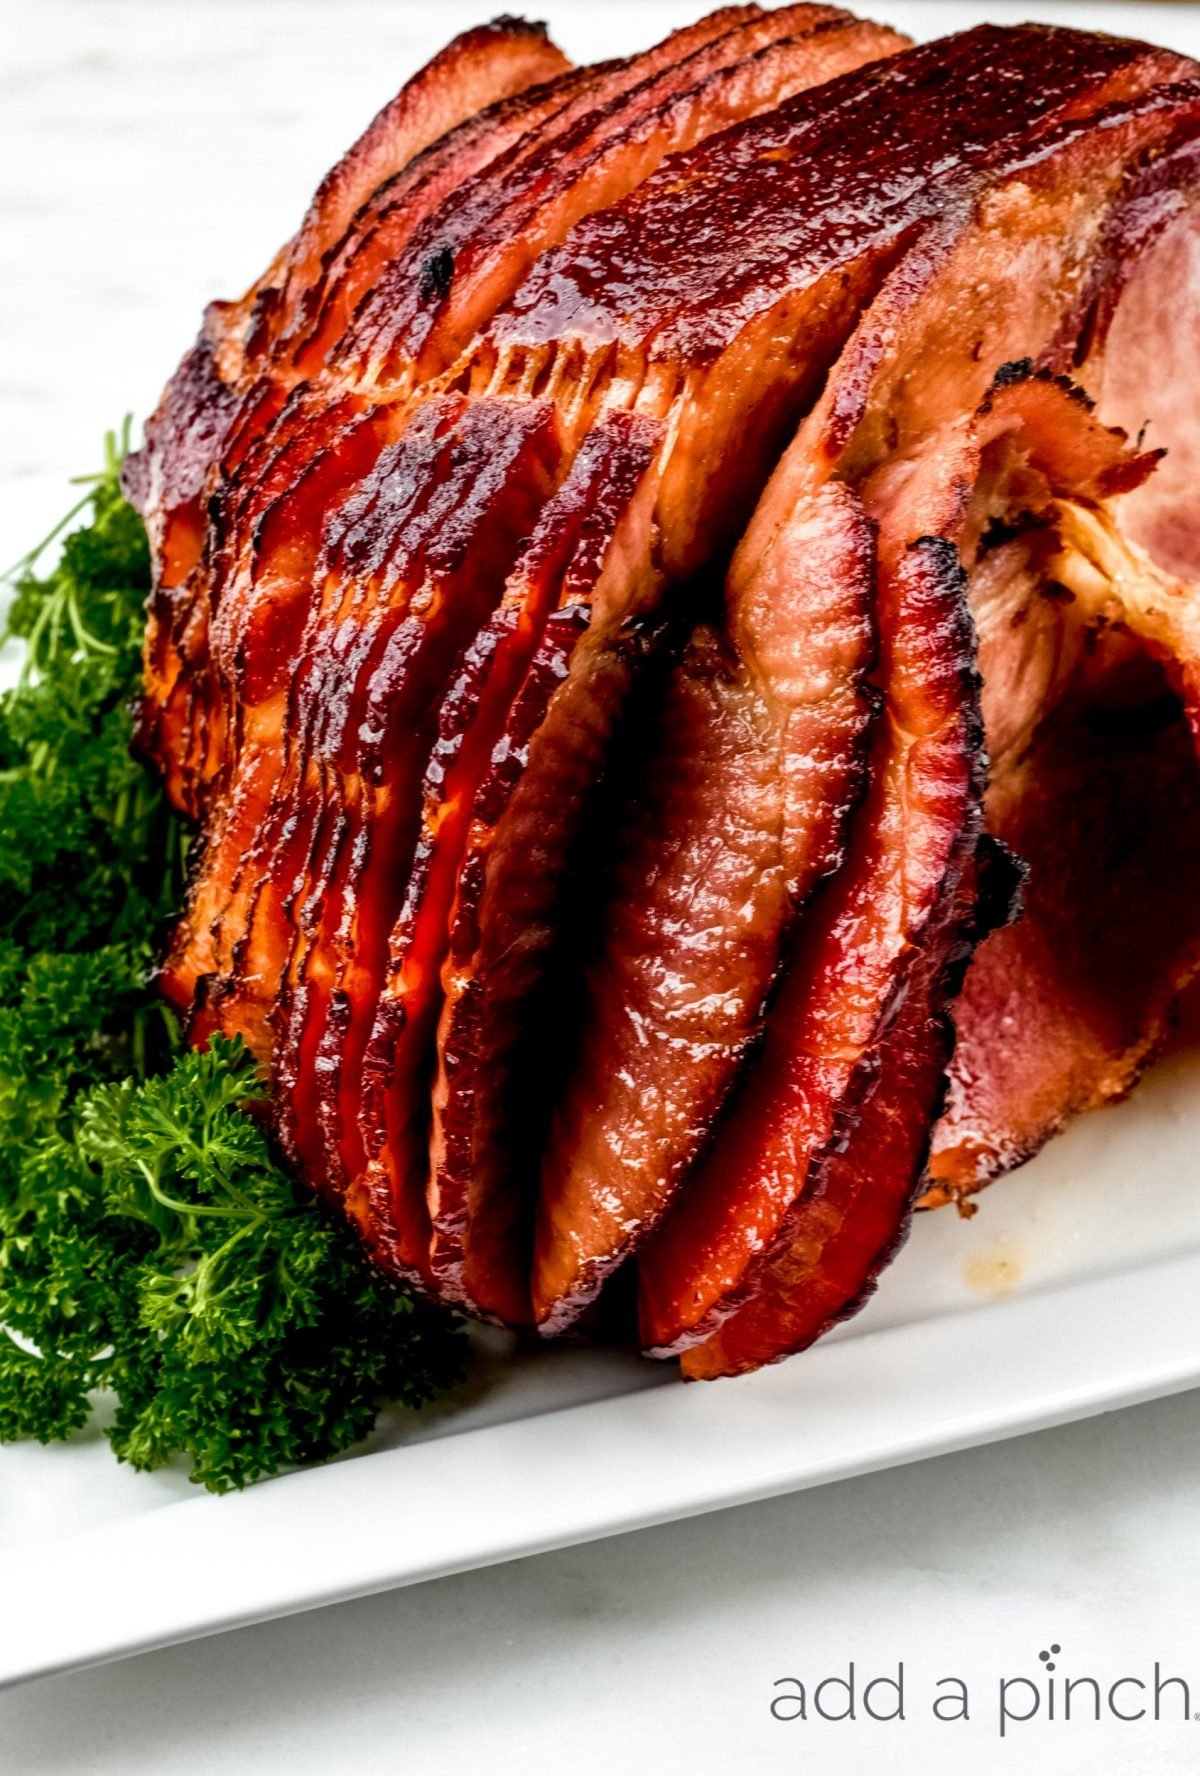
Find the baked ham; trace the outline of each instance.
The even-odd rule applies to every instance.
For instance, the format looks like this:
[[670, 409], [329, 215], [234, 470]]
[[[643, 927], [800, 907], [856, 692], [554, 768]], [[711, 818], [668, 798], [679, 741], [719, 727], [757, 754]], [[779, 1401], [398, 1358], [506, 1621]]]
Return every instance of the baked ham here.
[[297, 235], [240, 303], [213, 305], [125, 473], [155, 552], [140, 743], [204, 838], [161, 979], [196, 1041], [240, 1035], [270, 1071], [275, 1134], [290, 1163], [349, 1218], [390, 1275], [479, 1317], [552, 1335], [610, 1327], [667, 1357], [697, 1378], [740, 1372], [802, 1348], [858, 1306], [903, 1238], [915, 1202], [957, 1201], [1032, 1153], [1072, 1114], [1130, 1089], [1200, 961], [1200, 539], [1189, 497], [1200, 446], [1188, 393], [1200, 315], [1200, 68], [1165, 50], [1069, 30], [983, 28], [919, 48], [834, 6], [727, 7], [630, 59], [574, 69], [538, 28], [508, 18], [462, 36], [402, 90], [322, 185]]

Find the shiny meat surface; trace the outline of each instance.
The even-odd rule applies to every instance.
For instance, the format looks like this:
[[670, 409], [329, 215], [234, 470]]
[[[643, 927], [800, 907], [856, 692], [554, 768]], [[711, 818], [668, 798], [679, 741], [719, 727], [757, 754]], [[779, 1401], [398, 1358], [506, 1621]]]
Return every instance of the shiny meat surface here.
[[[1128, 1088], [1200, 954], [1194, 922], [1200, 799], [1192, 745], [1200, 667], [1200, 545], [1191, 511], [1200, 78], [1179, 56], [1083, 31], [984, 28], [914, 50], [891, 30], [815, 5], [725, 7], [638, 56], [576, 70], [536, 27], [505, 19], [462, 36], [407, 85], [321, 185], [297, 234], [240, 302], [213, 304], [125, 473], [154, 546], [140, 743], [204, 838], [161, 978], [195, 1040], [239, 1034], [270, 1071], [275, 1136], [292, 1165], [355, 1221], [375, 1262], [416, 1287], [486, 1318], [557, 1334], [611, 1323], [636, 1265], [644, 1346], [698, 1376], [738, 1371], [797, 1349], [858, 1303], [904, 1234], [942, 1098], [956, 990], [962, 1031], [928, 1197], [957, 1196], [1027, 1154], [1074, 1110]], [[1030, 863], [1026, 919], [984, 937], [1004, 898], [983, 827]], [[1103, 990], [1082, 990], [1095, 951], [1111, 958]], [[1112, 892], [1081, 906], [1098, 866]]]

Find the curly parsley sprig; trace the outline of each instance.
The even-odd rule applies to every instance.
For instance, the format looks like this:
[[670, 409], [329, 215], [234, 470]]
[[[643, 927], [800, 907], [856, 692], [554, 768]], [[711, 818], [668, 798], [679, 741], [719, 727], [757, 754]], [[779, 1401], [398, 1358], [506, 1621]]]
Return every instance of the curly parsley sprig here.
[[[120, 493], [118, 474], [129, 430], [107, 440], [105, 467], [67, 519], [7, 576], [13, 591], [3, 638], [24, 644], [20, 681], [0, 698], [0, 1438], [64, 1439], [88, 1421], [96, 1389], [116, 1394], [116, 1416], [107, 1433], [118, 1456], [143, 1469], [186, 1456], [194, 1479], [217, 1492], [340, 1450], [368, 1433], [383, 1402], [415, 1405], [455, 1382], [461, 1370], [461, 1336], [448, 1318], [392, 1288], [367, 1265], [351, 1235], [275, 1162], [264, 1129], [245, 1108], [262, 1090], [242, 1045], [218, 1041], [204, 1055], [186, 1051], [151, 981], [157, 938], [181, 897], [187, 832], [131, 753], [130, 699], [136, 694], [150, 565], [142, 524]], [[66, 536], [57, 566], [39, 578], [38, 558], [85, 509], [89, 521]]]

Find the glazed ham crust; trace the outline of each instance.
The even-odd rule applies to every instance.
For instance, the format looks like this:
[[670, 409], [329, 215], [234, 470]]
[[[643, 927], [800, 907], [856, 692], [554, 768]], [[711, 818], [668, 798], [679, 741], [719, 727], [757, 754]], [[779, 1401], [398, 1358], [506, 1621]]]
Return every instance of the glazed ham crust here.
[[[860, 1302], [901, 1239], [915, 1198], [959, 1197], [1034, 1150], [1073, 1111], [1129, 1088], [1200, 957], [1200, 780], [1192, 741], [1200, 656], [1200, 538], [1189, 516], [1192, 335], [1200, 70], [1163, 50], [1069, 30], [983, 28], [921, 48], [830, 5], [728, 6], [627, 59], [575, 69], [538, 27], [507, 18], [461, 36], [391, 102], [321, 186], [297, 234], [240, 302], [213, 305], [125, 473], [155, 551], [140, 743], [203, 838], [161, 978], [196, 1040], [240, 1035], [270, 1070], [276, 1136], [290, 1163], [355, 1222], [374, 1261], [409, 1284], [481, 1317], [556, 1334], [599, 1325], [636, 1266], [642, 1346], [698, 1377], [735, 1372], [796, 1350]], [[1027, 861], [1026, 918], [987, 934], [1004, 902], [995, 838]], [[1104, 989], [1084, 980], [1096, 946], [1116, 959]], [[1083, 909], [1098, 857], [1114, 888]]]

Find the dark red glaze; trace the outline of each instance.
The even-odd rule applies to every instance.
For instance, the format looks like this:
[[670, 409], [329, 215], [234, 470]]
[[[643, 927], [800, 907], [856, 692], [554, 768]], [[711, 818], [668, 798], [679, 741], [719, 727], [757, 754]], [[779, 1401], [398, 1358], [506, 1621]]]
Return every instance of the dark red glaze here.
[[[258, 898], [280, 909], [297, 902], [279, 847], [280, 815], [271, 815], [266, 838], [254, 831], [271, 772], [262, 748], [279, 748], [284, 693], [278, 682], [306, 631], [313, 609], [311, 535], [322, 525], [334, 494], [343, 498], [356, 473], [362, 476], [403, 415], [367, 410], [367, 452], [356, 460], [340, 439], [341, 411], [363, 399], [303, 384], [280, 407], [263, 393], [244, 398], [236, 453], [219, 494], [209, 499], [210, 533], [205, 555], [189, 585], [187, 605], [196, 633], [172, 655], [173, 681], [160, 692], [155, 751], [173, 750], [184, 804], [196, 812], [219, 766], [224, 772], [221, 843], [209, 847], [208, 886], [198, 883], [192, 897], [191, 935], [180, 933], [169, 976], [175, 995], [183, 1000], [201, 977], [208, 981], [209, 1018], [221, 1003], [227, 1024], [264, 1043], [262, 1017], [242, 1018], [227, 973], [235, 948], [257, 953], [246, 922], [255, 916], [241, 856], [257, 871], [266, 855], [286, 874], [286, 893], [265, 890]], [[564, 192], [571, 187], [568, 165], [549, 151], [565, 127], [605, 116], [597, 141], [665, 101], [681, 54], [689, 70], [685, 85], [802, 22], [816, 25], [837, 17], [828, 9], [796, 7], [766, 23], [745, 8], [729, 10], [668, 40], [669, 45], [585, 81], [566, 76], [571, 97], [561, 105], [561, 83], [549, 97], [538, 92], [501, 108], [505, 129], [519, 129], [504, 167], [539, 157], [550, 164]], [[692, 136], [779, 88], [805, 77], [796, 56], [762, 85], [718, 89], [709, 112], [694, 93], [687, 122]], [[459, 139], [427, 151], [423, 174], [410, 182], [404, 211], [414, 228], [466, 147]], [[453, 191], [449, 213], [472, 215], [481, 226], [490, 205], [511, 196], [493, 166]], [[277, 963], [254, 973], [256, 1002], [269, 1002], [279, 976]], [[259, 747], [232, 780], [247, 728], [245, 711], [265, 705], [249, 724]], [[287, 538], [297, 525], [302, 545], [272, 562], [272, 536]], [[649, 168], [632, 150], [625, 158], [624, 189]], [[293, 820], [285, 817], [289, 859], [304, 851]], [[714, 42], [727, 46], [711, 66], [695, 53]], [[583, 178], [584, 202], [604, 196]], [[862, 47], [837, 51], [843, 62], [866, 53]], [[314, 484], [323, 480], [332, 491], [323, 502]], [[641, 100], [621, 108], [623, 92]], [[305, 259], [297, 247], [292, 268]]]
[[504, 345], [580, 339], [591, 346], [615, 341], [676, 363], [710, 363], [757, 318], [816, 282], [831, 264], [882, 251], [898, 234], [944, 209], [949, 190], [969, 191], [972, 176], [1034, 151], [1037, 140], [1066, 119], [1084, 120], [1107, 103], [1124, 100], [1193, 68], [1183, 58], [1127, 41], [1038, 26], [982, 27], [881, 62], [798, 97], [667, 162], [630, 197], [578, 225], [569, 240], [537, 266], [494, 329]]
[[[294, 241], [240, 301], [210, 304], [199, 339], [175, 375], [146, 430], [145, 448], [126, 463], [123, 480], [130, 497], [148, 519], [157, 587], [179, 590], [201, 564], [206, 518], [205, 497], [220, 463], [233, 470], [246, 439], [270, 423], [297, 373], [276, 352], [275, 341], [360, 203], [461, 122], [570, 66], [540, 28], [511, 18], [464, 33], [406, 85], [324, 180]], [[153, 599], [147, 636], [147, 707], [143, 722], [143, 747], [165, 772], [169, 791], [186, 812], [198, 812], [195, 766], [180, 761], [192, 741], [193, 714], [169, 700], [176, 671], [189, 678], [205, 670], [204, 636], [209, 607], [215, 596], [208, 573], [199, 572], [186, 598]], [[185, 631], [189, 645], [164, 678], [164, 669], [177, 651], [168, 638]]]
[[[453, 269], [514, 193], [538, 178], [547, 157], [553, 165], [596, 126], [602, 130], [610, 112], [622, 110], [622, 98], [632, 94], [635, 115], [639, 90], [690, 53], [762, 13], [756, 5], [726, 7], [675, 33], [645, 53], [578, 71], [582, 78], [566, 77], [551, 96], [553, 103], [506, 141], [503, 127], [497, 152], [449, 191], [438, 206], [420, 218], [412, 236], [406, 236], [389, 266], [380, 267], [381, 277], [367, 288], [350, 330], [337, 347], [334, 355], [347, 362], [378, 353], [375, 336], [381, 329], [392, 338], [405, 321], [420, 315], [423, 333], [432, 326], [452, 280]], [[397, 304], [403, 312], [393, 322], [392, 311]]]
[[[506, 15], [462, 34], [424, 68], [377, 115], [362, 136], [321, 182], [298, 233], [288, 249], [276, 299], [265, 305], [267, 312], [289, 314], [318, 280], [357, 214], [383, 188], [423, 160], [422, 174], [428, 177], [430, 151], [448, 141], [465, 177], [478, 140], [477, 118], [542, 84], [569, 74], [570, 62], [547, 37], [545, 25]], [[250, 348], [261, 356], [266, 341], [251, 335]]]
[[611, 206], [644, 181], [668, 154], [684, 151], [717, 129], [776, 105], [784, 98], [875, 57], [902, 49], [908, 41], [879, 27], [858, 24], [833, 6], [794, 5], [746, 19], [718, 14], [687, 30], [589, 90], [540, 133], [535, 152], [518, 145], [427, 221], [366, 301], [335, 356], [345, 364], [379, 362], [392, 376], [411, 363], [426, 377], [449, 365], [517, 286], [539, 255], [563, 239], [579, 218]]
[[210, 303], [198, 344], [182, 363], [147, 431], [146, 448], [129, 462], [125, 477], [132, 499], [150, 513], [168, 512], [199, 492], [208, 470], [220, 456], [245, 369], [245, 353], [260, 361], [271, 356], [270, 346], [281, 323], [321, 272], [326, 258], [364, 202], [435, 144], [482, 111], [565, 72], [571, 65], [548, 39], [544, 27], [508, 17], [461, 34], [400, 90], [323, 180], [294, 239], [240, 301]]
[[705, 1342], [684, 1351], [679, 1367], [687, 1380], [711, 1379], [752, 1370], [803, 1350], [837, 1323], [855, 1314], [872, 1291], [879, 1273], [904, 1242], [912, 1205], [945, 1089], [945, 1068], [954, 1044], [953, 1024], [946, 1008], [953, 999], [976, 934], [965, 929], [975, 903], [975, 872], [969, 869], [949, 922], [961, 940], [949, 954], [934, 932], [915, 966], [902, 1005], [880, 1046], [870, 1093], [845, 1146], [827, 1154], [812, 1186], [788, 1211], [767, 1261], [761, 1266], [753, 1295]]
[[[398, 1130], [412, 1167], [422, 1175], [431, 1168], [431, 1269], [444, 1293], [463, 1292], [466, 1247], [481, 1243], [468, 1233], [480, 1163], [475, 1140], [477, 1111], [509, 1063], [504, 1044], [520, 1040], [520, 1020], [510, 1028], [501, 1007], [510, 1003], [512, 970], [534, 980], [559, 878], [548, 866], [550, 854], [569, 844], [538, 830], [528, 850], [509, 839], [512, 798], [532, 757], [536, 761], [550, 699], [566, 677], [577, 639], [586, 632], [589, 607], [646, 516], [645, 486], [662, 434], [652, 423], [619, 413], [610, 415], [584, 443], [571, 474], [548, 509], [494, 619], [480, 634], [443, 713], [443, 729], [426, 778], [426, 836], [393, 939], [391, 984], [380, 1009], [380, 1022], [441, 1016], [432, 1144], [423, 1105], [409, 1112], [409, 1126]], [[507, 869], [510, 856], [537, 878], [516, 894], [525, 909], [519, 943], [512, 944]], [[397, 1120], [386, 1099], [378, 1101], [388, 1118], [385, 1142], [378, 1124], [373, 1149], [392, 1165], [398, 1152]], [[524, 1258], [508, 1248], [495, 1262], [523, 1274]], [[577, 820], [578, 804], [565, 798], [555, 824]], [[530, 893], [546, 902], [538, 928], [531, 919]], [[493, 1080], [481, 1078], [482, 1048], [490, 1049]], [[364, 1093], [364, 1124], [374, 1111], [370, 1090]], [[496, 1166], [512, 1157], [508, 1141]]]
[[383, 182], [355, 214], [340, 241], [325, 253], [321, 273], [314, 283], [304, 287], [285, 328], [281, 329], [276, 351], [301, 374], [316, 374], [348, 329], [360, 307], [423, 222], [453, 192], [514, 145], [535, 132], [610, 70], [610, 65], [572, 69], [477, 113], [428, 149], [401, 172]]
[[[276, 459], [252, 490], [253, 497], [213, 511], [213, 545], [242, 562], [226, 576], [224, 599], [209, 627], [207, 687], [193, 674], [193, 695], [207, 704], [196, 724], [220, 769], [204, 773], [220, 784], [208, 822], [205, 849], [190, 883], [188, 911], [175, 936], [167, 972], [173, 996], [185, 1003], [199, 976], [227, 977], [233, 969], [235, 947], [243, 942], [256, 899], [284, 885], [276, 872], [263, 870], [264, 859], [274, 854], [268, 815], [279, 789], [291, 691], [301, 641], [312, 614], [312, 576], [327, 516], [381, 450], [386, 417], [350, 401], [318, 411], [308, 422], [307, 445]], [[261, 953], [254, 973], [261, 1012], [268, 1010], [278, 983], [278, 973], [263, 976]], [[250, 1036], [222, 988], [231, 1027]], [[255, 1046], [265, 1053], [263, 1024], [255, 1025]]]
[[[320, 722], [306, 749], [308, 767], [296, 798], [319, 809], [324, 830], [315, 873], [297, 895], [297, 924], [306, 944], [290, 960], [288, 982], [294, 998], [280, 1065], [288, 1076], [280, 1107], [288, 1138], [309, 1175], [337, 1191], [346, 1176], [345, 1160], [331, 1175], [341, 1123], [327, 1123], [342, 1065], [341, 1040], [352, 1023], [368, 1030], [388, 959], [388, 938], [402, 902], [419, 832], [421, 779], [436, 736], [437, 709], [465, 651], [502, 596], [507, 573], [559, 473], [560, 440], [551, 406], [475, 403], [439, 437], [418, 497], [391, 509], [388, 497], [398, 479], [394, 465], [378, 479], [376, 496], [336, 546], [343, 575], [355, 575], [368, 594], [331, 633], [333, 648], [313, 651], [299, 720]], [[351, 1146], [349, 1176], [361, 1169], [356, 1144]], [[356, 1034], [358, 1056], [366, 1034]]]
[[899, 540], [880, 538], [878, 613], [884, 707], [872, 750], [867, 798], [853, 826], [850, 859], [814, 904], [799, 933], [796, 953], [771, 1009], [758, 1061], [717, 1137], [712, 1151], [638, 1255], [642, 1341], [657, 1354], [668, 1354], [704, 1341], [751, 1294], [793, 1204], [854, 1115], [873, 1070], [873, 1052], [902, 997], [912, 965], [957, 894], [959, 876], [978, 832], [983, 760], [973, 642], [962, 574], [953, 543], [898, 527]]
[[643, 762], [584, 1000], [579, 1051], [557, 1109], [542, 1166], [533, 1265], [533, 1306], [540, 1327], [551, 1335], [575, 1321], [622, 1259], [650, 1232], [698, 1155], [761, 1027], [766, 994], [778, 973], [786, 935], [819, 882], [840, 864], [847, 819], [862, 788], [865, 729], [873, 705], [865, 683], [873, 652], [874, 535], [849, 488], [830, 483], [810, 502], [782, 472], [765, 495], [728, 575], [722, 635], [702, 625], [668, 686], [650, 754]]

